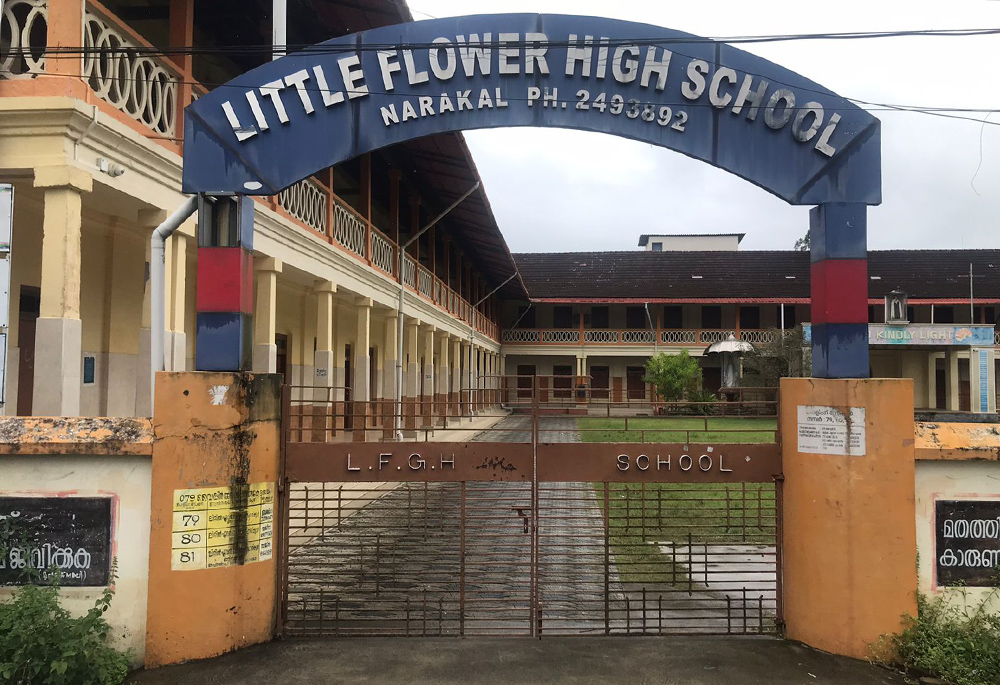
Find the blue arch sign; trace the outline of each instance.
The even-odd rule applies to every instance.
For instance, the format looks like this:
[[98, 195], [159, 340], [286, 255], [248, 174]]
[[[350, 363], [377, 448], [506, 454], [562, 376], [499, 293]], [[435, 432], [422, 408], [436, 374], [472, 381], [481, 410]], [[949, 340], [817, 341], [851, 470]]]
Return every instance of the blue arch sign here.
[[[460, 130], [521, 126], [570, 128], [608, 133], [674, 150], [740, 176], [792, 204], [813, 206], [813, 328], [815, 376], [868, 376], [867, 331], [857, 327], [867, 321], [867, 306], [829, 304], [816, 287], [850, 277], [857, 285], [859, 261], [866, 262], [865, 206], [881, 203], [880, 121], [860, 107], [790, 70], [730, 46], [661, 27], [593, 17], [532, 14], [501, 14], [439, 19], [384, 27], [327, 41], [258, 67], [209, 93], [186, 109], [183, 190], [187, 193], [272, 195], [312, 174], [362, 154], [424, 136]], [[853, 261], [853, 269], [846, 266], [826, 262]]]

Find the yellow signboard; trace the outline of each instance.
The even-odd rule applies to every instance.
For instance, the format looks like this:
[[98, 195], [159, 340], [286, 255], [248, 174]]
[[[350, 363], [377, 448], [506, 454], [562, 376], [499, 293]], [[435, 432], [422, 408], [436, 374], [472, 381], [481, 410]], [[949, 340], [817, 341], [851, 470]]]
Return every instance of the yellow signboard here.
[[271, 559], [274, 516], [275, 483], [256, 483], [243, 486], [174, 490], [172, 530], [172, 570], [194, 570], [225, 567]]

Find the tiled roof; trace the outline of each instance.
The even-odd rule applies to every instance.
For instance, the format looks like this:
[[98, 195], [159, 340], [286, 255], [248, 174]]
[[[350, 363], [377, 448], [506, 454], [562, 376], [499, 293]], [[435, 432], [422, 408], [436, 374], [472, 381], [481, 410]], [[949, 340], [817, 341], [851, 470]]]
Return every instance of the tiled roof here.
[[[668, 252], [629, 251], [625, 252], [517, 253], [514, 258], [531, 299], [567, 299], [780, 298], [810, 298], [810, 261], [808, 252], [784, 251], [714, 251]], [[889, 250], [869, 252], [869, 277], [869, 297], [880, 298], [897, 287], [913, 298], [969, 298], [969, 263], [973, 264], [976, 297], [997, 300], [1000, 296], [1000, 250]]]

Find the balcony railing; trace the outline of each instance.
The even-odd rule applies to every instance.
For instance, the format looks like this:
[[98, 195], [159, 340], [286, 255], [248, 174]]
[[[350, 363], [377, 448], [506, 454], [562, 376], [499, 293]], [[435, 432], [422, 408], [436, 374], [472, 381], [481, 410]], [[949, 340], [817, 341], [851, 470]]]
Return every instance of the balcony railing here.
[[694, 329], [666, 329], [657, 331], [650, 329], [574, 329], [514, 329], [503, 331], [503, 343], [522, 344], [580, 344], [581, 337], [584, 345], [641, 346], [654, 346], [654, 343], [665, 346], [693, 346], [708, 345], [733, 337], [747, 342], [760, 344], [775, 341], [777, 334], [775, 330]]
[[0, 17], [0, 37], [9, 37], [9, 44], [5, 46], [0, 41], [0, 79], [28, 78], [45, 71], [45, 61], [44, 52], [46, 45], [48, 18], [47, 0], [7, 0], [3, 5]]
[[[180, 72], [168, 59], [147, 54], [152, 45], [98, 3], [91, 1], [86, 5], [79, 45], [84, 46], [79, 75], [91, 88], [97, 97], [165, 138], [176, 137], [178, 112], [186, 103], [178, 102], [178, 86], [182, 79]], [[0, 47], [0, 79], [28, 78], [45, 72], [49, 22], [47, 0], [7, 0], [0, 15], [0, 34], [7, 44]]]
[[[313, 177], [288, 187], [277, 196], [277, 204], [288, 216], [342, 248], [350, 255], [392, 277], [396, 278], [398, 245], [323, 184]], [[495, 340], [500, 336], [497, 325], [462, 298], [429, 269], [415, 261], [412, 256], [405, 254], [403, 264], [403, 283], [411, 291]]]
[[768, 329], [756, 330], [753, 329], [749, 330], [741, 330], [739, 336], [739, 340], [753, 344], [775, 343], [778, 339], [779, 331], [775, 329]]

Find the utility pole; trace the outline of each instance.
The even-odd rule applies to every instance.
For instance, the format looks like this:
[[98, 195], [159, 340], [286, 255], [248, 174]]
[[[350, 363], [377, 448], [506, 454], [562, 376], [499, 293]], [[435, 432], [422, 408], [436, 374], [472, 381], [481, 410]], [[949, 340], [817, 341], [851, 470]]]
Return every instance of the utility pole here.
[[969, 293], [970, 297], [970, 323], [975, 325], [974, 314], [974, 278], [982, 277], [982, 274], [973, 274], [973, 265], [970, 261], [968, 274], [961, 274], [957, 276], [960, 278], [969, 278], [970, 289]]

